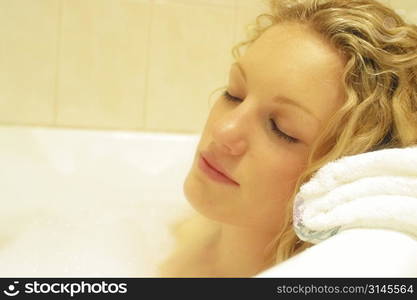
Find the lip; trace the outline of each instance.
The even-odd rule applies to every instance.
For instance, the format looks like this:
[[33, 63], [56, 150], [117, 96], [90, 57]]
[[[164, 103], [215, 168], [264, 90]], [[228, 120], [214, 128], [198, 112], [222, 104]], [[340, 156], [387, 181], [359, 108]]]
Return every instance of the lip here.
[[210, 178], [215, 181], [232, 185], [239, 186], [239, 183], [238, 183], [231, 178], [230, 177], [219, 165], [214, 162], [214, 160], [207, 157], [209, 155], [200, 154], [199, 161], [199, 168]]

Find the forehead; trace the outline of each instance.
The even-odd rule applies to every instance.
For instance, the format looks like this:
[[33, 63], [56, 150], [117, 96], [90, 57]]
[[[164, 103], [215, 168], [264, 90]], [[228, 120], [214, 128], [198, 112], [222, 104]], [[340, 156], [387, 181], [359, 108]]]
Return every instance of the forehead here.
[[250, 46], [242, 59], [242, 63], [246, 62], [250, 65], [255, 66], [259, 69], [267, 70], [271, 77], [277, 73], [285, 73], [289, 76], [296, 76], [298, 80], [304, 79], [308, 81], [312, 80], [321, 82], [323, 77], [333, 77], [340, 74], [343, 69], [344, 61], [343, 57], [332, 47], [327, 43], [316, 33], [303, 24], [286, 23], [274, 25], [267, 30]]
[[316, 113], [324, 118], [341, 103], [340, 97], [343, 92], [341, 81], [341, 76], [344, 69], [345, 60], [339, 53], [318, 34], [303, 24], [285, 23], [275, 25], [267, 30], [249, 47], [244, 55], [239, 60], [248, 78], [249, 84], [254, 84], [251, 88], [256, 90], [267, 98], [273, 94], [283, 93], [288, 97], [310, 102], [311, 110], [318, 110], [312, 106], [327, 107]]

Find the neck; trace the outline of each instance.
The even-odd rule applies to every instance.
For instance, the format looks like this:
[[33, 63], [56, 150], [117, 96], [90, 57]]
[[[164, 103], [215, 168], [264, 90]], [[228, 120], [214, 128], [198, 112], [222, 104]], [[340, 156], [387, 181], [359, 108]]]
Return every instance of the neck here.
[[276, 234], [275, 232], [267, 232], [225, 224], [222, 224], [219, 233], [218, 239], [214, 247], [213, 253], [216, 269], [222, 274], [227, 276], [238, 277], [242, 276], [247, 277], [255, 275], [267, 267], [267, 254], [265, 250], [266, 246], [275, 238]]

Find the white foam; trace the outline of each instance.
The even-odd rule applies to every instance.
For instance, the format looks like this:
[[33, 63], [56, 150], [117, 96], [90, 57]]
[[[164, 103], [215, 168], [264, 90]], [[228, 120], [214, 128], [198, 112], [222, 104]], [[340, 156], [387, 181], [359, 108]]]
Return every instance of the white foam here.
[[[7, 277], [134, 277], [155, 276], [156, 266], [171, 250], [174, 242], [167, 226], [192, 211], [182, 193], [182, 184], [191, 162], [198, 136], [189, 137], [170, 135], [154, 135], [137, 133], [120, 133], [122, 138], [116, 133], [24, 128], [6, 128], [0, 128], [0, 163], [2, 167], [0, 174], [0, 201], [2, 207], [0, 211], [0, 276]], [[98, 149], [104, 149], [98, 155]]]

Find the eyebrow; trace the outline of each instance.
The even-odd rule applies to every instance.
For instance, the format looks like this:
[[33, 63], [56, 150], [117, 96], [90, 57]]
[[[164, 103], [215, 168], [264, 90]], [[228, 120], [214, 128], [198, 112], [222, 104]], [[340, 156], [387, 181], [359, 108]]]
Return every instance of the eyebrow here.
[[[319, 118], [314, 115], [308, 108], [302, 105], [297, 101], [293, 100], [293, 99], [282, 96], [277, 96], [273, 99], [275, 100], [279, 100], [281, 102], [292, 105], [297, 107], [306, 113], [310, 115], [321, 124], [321, 122]], [[242, 66], [239, 62], [235, 62], [232, 66], [235, 65], [240, 71], [245, 81], [247, 81], [247, 78]]]

